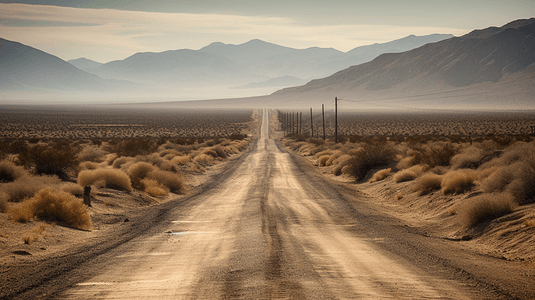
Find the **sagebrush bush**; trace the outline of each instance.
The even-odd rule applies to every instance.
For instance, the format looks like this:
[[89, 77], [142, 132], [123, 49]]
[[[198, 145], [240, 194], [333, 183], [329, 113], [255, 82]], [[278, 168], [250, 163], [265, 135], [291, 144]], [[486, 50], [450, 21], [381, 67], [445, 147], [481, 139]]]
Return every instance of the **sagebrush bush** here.
[[94, 184], [100, 181], [105, 182], [105, 186], [109, 188], [117, 188], [124, 189], [128, 191], [132, 191], [132, 187], [130, 179], [128, 175], [123, 171], [118, 169], [106, 168], [101, 168], [94, 170], [84, 170], [79, 173], [77, 181], [80, 186], [85, 186]]
[[180, 165], [184, 165], [188, 163], [190, 161], [190, 157], [186, 155], [182, 156], [176, 156], [171, 159], [171, 162], [174, 164]]
[[420, 192], [420, 195], [425, 195], [437, 190], [440, 190], [442, 185], [442, 176], [434, 173], [427, 173], [421, 176], [422, 177], [417, 178], [414, 184], [414, 190]]
[[204, 153], [200, 153], [202, 154], [197, 155], [193, 158], [193, 162], [194, 161], [198, 163], [211, 163], [215, 161], [215, 158], [212, 156]]
[[99, 168], [99, 164], [95, 162], [89, 161], [84, 161], [79, 164], [79, 169], [82, 170], [94, 170], [98, 168]]
[[33, 197], [10, 208], [8, 213], [14, 222], [26, 222], [35, 217], [36, 218], [59, 221], [74, 227], [86, 230], [92, 229], [92, 224], [90, 215], [88, 209], [81, 200], [66, 192], [49, 187], [40, 191]]
[[48, 186], [56, 186], [60, 184], [61, 180], [56, 176], [43, 175], [41, 176], [26, 176], [18, 179], [12, 182], [6, 183], [1, 185], [0, 190], [7, 195], [9, 201], [14, 202], [19, 202], [27, 198], [31, 197], [40, 190]]
[[135, 161], [135, 159], [131, 157], [127, 157], [124, 156], [117, 158], [113, 161], [112, 166], [112, 167], [118, 169], [122, 167], [124, 165], [130, 162], [131, 162]]
[[83, 195], [84, 190], [83, 187], [78, 184], [71, 182], [65, 182], [59, 185], [59, 187], [60, 190], [67, 192], [73, 195], [78, 197], [82, 197]]
[[137, 139], [114, 141], [104, 148], [109, 152], [115, 153], [119, 156], [123, 156], [134, 157], [138, 155], [148, 155], [156, 151], [158, 147], [156, 140], [138, 138]]
[[176, 173], [155, 169], [147, 174], [147, 178], [153, 179], [168, 188], [173, 192], [178, 193], [184, 194], [186, 192], [186, 188], [184, 180], [182, 176]]
[[88, 146], [84, 148], [77, 154], [77, 157], [78, 161], [102, 162], [107, 154], [109, 154], [108, 152], [96, 146]]
[[349, 162], [347, 171], [358, 181], [364, 179], [369, 171], [375, 168], [387, 166], [395, 161], [396, 155], [395, 149], [389, 146], [386, 142], [376, 141], [371, 141], [370, 143], [364, 144], [361, 148], [349, 153], [353, 153], [351, 161]]
[[76, 157], [78, 150], [77, 148], [73, 146], [71, 142], [67, 140], [62, 140], [56, 142], [51, 145], [39, 144], [28, 147], [25, 151], [20, 153], [18, 159], [25, 165], [29, 167], [33, 167], [37, 174], [43, 174], [65, 176], [67, 171], [74, 168], [79, 164]]
[[144, 191], [151, 195], [156, 197], [163, 196], [167, 195], [170, 191], [170, 189], [156, 180], [154, 179], [146, 178], [142, 180], [142, 183], [144, 187]]
[[471, 188], [478, 177], [477, 171], [469, 169], [462, 169], [449, 172], [443, 176], [442, 185], [442, 192], [445, 194], [458, 194], [463, 192]]
[[127, 171], [128, 176], [129, 176], [133, 186], [137, 189], [143, 189], [143, 185], [141, 180], [145, 178], [149, 172], [150, 172], [156, 169], [156, 167], [150, 163], [141, 161], [142, 162], [137, 162], [129, 166], [128, 170]]
[[406, 169], [402, 170], [396, 173], [393, 177], [394, 182], [402, 182], [411, 181], [417, 178], [423, 174], [427, 169], [427, 165], [416, 165]]
[[372, 178], [368, 181], [371, 183], [383, 180], [384, 179], [391, 175], [391, 168], [387, 168], [387, 169], [380, 170], [374, 174]]
[[448, 166], [452, 157], [457, 153], [457, 147], [451, 143], [447, 142], [438, 142], [431, 144], [427, 144], [415, 147], [415, 153], [414, 158], [416, 164], [423, 164], [427, 165], [432, 168], [436, 166]]
[[14, 163], [10, 161], [5, 160], [1, 160], [3, 161], [0, 161], [0, 183], [9, 182], [11, 182], [24, 176], [28, 176], [28, 172], [21, 166], [18, 166]]
[[506, 194], [484, 194], [467, 199], [465, 203], [457, 210], [462, 224], [467, 227], [471, 227], [483, 222], [491, 220], [513, 212], [515, 208], [514, 202], [510, 196]]

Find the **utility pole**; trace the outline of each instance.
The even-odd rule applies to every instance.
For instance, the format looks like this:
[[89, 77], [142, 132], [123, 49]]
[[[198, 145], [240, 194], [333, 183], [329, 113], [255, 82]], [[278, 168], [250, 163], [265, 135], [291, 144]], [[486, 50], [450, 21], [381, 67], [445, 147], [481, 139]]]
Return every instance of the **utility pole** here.
[[314, 136], [313, 123], [313, 115], [312, 108], [310, 108], [310, 119], [311, 123], [310, 121], [311, 134], [311, 138], [315, 137]]
[[323, 139], [325, 142], [326, 138], [325, 125], [325, 119], [324, 104], [322, 104], [322, 111], [323, 127]]
[[335, 143], [338, 143], [338, 132], [337, 115], [337, 104], [338, 100], [336, 96], [335, 98]]
[[303, 134], [302, 133], [302, 112], [298, 113], [300, 114], [300, 119], [299, 117], [300, 122], [299, 131], [299, 135]]

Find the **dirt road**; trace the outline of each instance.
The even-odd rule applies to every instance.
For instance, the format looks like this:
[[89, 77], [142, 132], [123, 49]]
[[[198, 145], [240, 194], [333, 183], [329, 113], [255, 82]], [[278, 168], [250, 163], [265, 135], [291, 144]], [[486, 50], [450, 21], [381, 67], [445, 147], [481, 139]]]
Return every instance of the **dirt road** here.
[[[135, 235], [88, 260], [80, 262], [75, 270], [68, 271], [47, 283], [35, 297], [70, 299], [267, 299], [483, 299], [507, 298], [511, 296], [493, 285], [488, 285], [442, 258], [451, 254], [443, 251], [438, 257], [430, 253], [442, 249], [440, 240], [433, 242], [433, 246], [426, 246], [425, 237], [408, 229], [402, 222], [383, 214], [365, 201], [360, 202], [353, 200], [364, 196], [355, 191], [338, 186], [311, 172], [288, 153], [280, 150], [274, 140], [269, 138], [269, 120], [265, 109], [260, 138], [251, 152], [240, 160], [215, 183], [183, 202], [163, 206], [151, 218], [153, 225], [143, 227], [143, 234]], [[58, 287], [62, 282], [71, 287], [65, 291]], [[46, 289], [48, 283], [57, 290], [51, 292]]]

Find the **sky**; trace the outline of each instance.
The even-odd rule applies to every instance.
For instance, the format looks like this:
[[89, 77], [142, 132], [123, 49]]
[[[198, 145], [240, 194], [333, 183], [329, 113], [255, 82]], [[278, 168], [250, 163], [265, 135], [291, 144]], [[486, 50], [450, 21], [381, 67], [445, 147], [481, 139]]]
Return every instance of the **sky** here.
[[213, 42], [222, 42], [228, 44], [241, 44], [253, 39], [259, 39], [284, 46], [302, 49], [310, 47], [333, 48], [345, 52], [359, 46], [388, 42], [411, 34], [422, 35], [437, 33], [447, 33], [459, 36], [474, 30], [494, 26], [498, 27], [517, 19], [535, 17], [535, 0], [423, 0], [375, 0], [371, 1], [349, 0], [184, 0], [180, 1], [166, 0], [90, 0], [0, 0], [0, 38], [20, 42], [67, 60], [83, 57], [104, 63], [125, 58], [139, 52], [157, 52], [180, 49], [199, 49]]

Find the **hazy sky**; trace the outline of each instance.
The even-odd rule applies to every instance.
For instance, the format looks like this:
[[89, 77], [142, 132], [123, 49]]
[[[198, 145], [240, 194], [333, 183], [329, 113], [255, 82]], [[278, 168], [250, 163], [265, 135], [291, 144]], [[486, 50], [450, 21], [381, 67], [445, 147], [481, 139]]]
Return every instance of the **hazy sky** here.
[[255, 38], [285, 46], [297, 48], [317, 47], [331, 47], [345, 52], [358, 46], [386, 42], [412, 34], [421, 35], [436, 33], [449, 33], [459, 36], [472, 30], [495, 26], [501, 26], [513, 20], [535, 16], [535, 4], [533, 0], [422, 0], [403, 1], [399, 0], [330, 0], [326, 1], [310, 0], [187, 0], [180, 1], [164, 0], [143, 1], [139, 0], [22, 0], [16, 1], [0, 0], [0, 37], [29, 45], [60, 57], [65, 60], [84, 57], [103, 62], [125, 58], [137, 52], [157, 52], [184, 48], [197, 49], [216, 41], [231, 44], [240, 44]]

